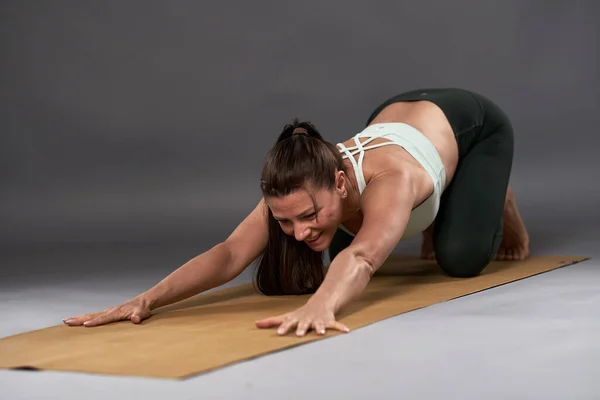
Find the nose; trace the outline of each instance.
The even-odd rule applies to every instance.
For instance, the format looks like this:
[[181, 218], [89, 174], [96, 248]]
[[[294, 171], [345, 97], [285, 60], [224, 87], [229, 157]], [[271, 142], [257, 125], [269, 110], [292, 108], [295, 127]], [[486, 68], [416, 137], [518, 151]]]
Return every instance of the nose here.
[[297, 225], [294, 229], [294, 233], [296, 240], [301, 241], [303, 241], [310, 233], [310, 228], [304, 225]]

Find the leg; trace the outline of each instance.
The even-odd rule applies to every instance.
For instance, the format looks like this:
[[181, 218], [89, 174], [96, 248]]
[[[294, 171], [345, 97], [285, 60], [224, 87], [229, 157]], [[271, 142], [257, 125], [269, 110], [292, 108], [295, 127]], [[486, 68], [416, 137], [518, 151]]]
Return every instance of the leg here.
[[507, 119], [492, 131], [483, 135], [460, 161], [452, 182], [443, 194], [438, 215], [434, 223], [433, 234], [433, 245], [437, 262], [448, 275], [456, 277], [470, 277], [478, 275], [497, 255], [502, 240], [504, 207], [512, 164], [513, 152], [513, 132], [510, 123]]
[[[518, 210], [514, 193], [510, 186], [507, 189], [506, 199], [504, 204], [502, 241], [499, 250], [495, 259], [499, 261], [506, 260], [522, 260], [528, 258], [529, 254], [529, 236], [527, 230]], [[423, 240], [421, 250], [421, 259], [434, 260], [435, 256], [433, 241], [433, 231], [434, 223], [423, 232]]]

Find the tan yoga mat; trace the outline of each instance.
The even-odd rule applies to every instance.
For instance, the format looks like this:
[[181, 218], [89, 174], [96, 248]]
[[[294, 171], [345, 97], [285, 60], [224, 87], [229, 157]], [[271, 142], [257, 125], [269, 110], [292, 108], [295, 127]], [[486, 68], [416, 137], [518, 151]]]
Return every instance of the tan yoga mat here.
[[[180, 379], [283, 349], [318, 340], [323, 340], [342, 333], [332, 331], [323, 336], [317, 336], [312, 331], [302, 339], [294, 335], [278, 336], [275, 329], [264, 330], [254, 327], [255, 320], [290, 311], [304, 304], [309, 296], [267, 297], [255, 293], [251, 284], [247, 284], [202, 294], [159, 310], [150, 318], [138, 325], [126, 321], [93, 328], [71, 327], [63, 324], [0, 339], [0, 368], [66, 371], [113, 375]], [[338, 315], [338, 319], [352, 330], [407, 312], [586, 260], [588, 257], [554, 256], [532, 257], [524, 261], [494, 262], [478, 277], [465, 279], [451, 278], [444, 275], [433, 261], [424, 261], [406, 256], [393, 254], [382, 268], [379, 275], [374, 276], [363, 294]]]

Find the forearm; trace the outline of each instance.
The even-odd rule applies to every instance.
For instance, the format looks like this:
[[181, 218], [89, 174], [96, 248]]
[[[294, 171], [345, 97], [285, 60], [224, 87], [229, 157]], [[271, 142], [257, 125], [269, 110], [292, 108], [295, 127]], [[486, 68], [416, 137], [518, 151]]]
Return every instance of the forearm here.
[[363, 292], [369, 282], [372, 275], [373, 268], [365, 259], [350, 252], [344, 251], [339, 253], [331, 263], [325, 279], [318, 290], [308, 301], [323, 304], [335, 313], [344, 306]]
[[195, 257], [180, 267], [165, 278], [152, 288], [142, 294], [138, 297], [148, 304], [151, 310], [170, 304], [177, 302], [202, 292], [221, 285], [229, 281], [235, 277], [234, 269], [232, 266], [232, 257], [230, 251], [225, 243], [220, 243], [206, 252]]

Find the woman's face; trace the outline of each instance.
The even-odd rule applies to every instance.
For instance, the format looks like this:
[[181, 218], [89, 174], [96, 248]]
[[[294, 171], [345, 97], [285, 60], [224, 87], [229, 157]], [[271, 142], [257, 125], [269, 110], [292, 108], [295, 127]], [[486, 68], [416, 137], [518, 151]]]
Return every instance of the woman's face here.
[[299, 241], [304, 241], [315, 251], [323, 251], [327, 249], [342, 220], [343, 213], [341, 193], [346, 189], [337, 189], [331, 190], [312, 190], [313, 200], [308, 192], [302, 189], [284, 197], [268, 197], [266, 202], [275, 218], [284, 232], [288, 235], [293, 236]]

